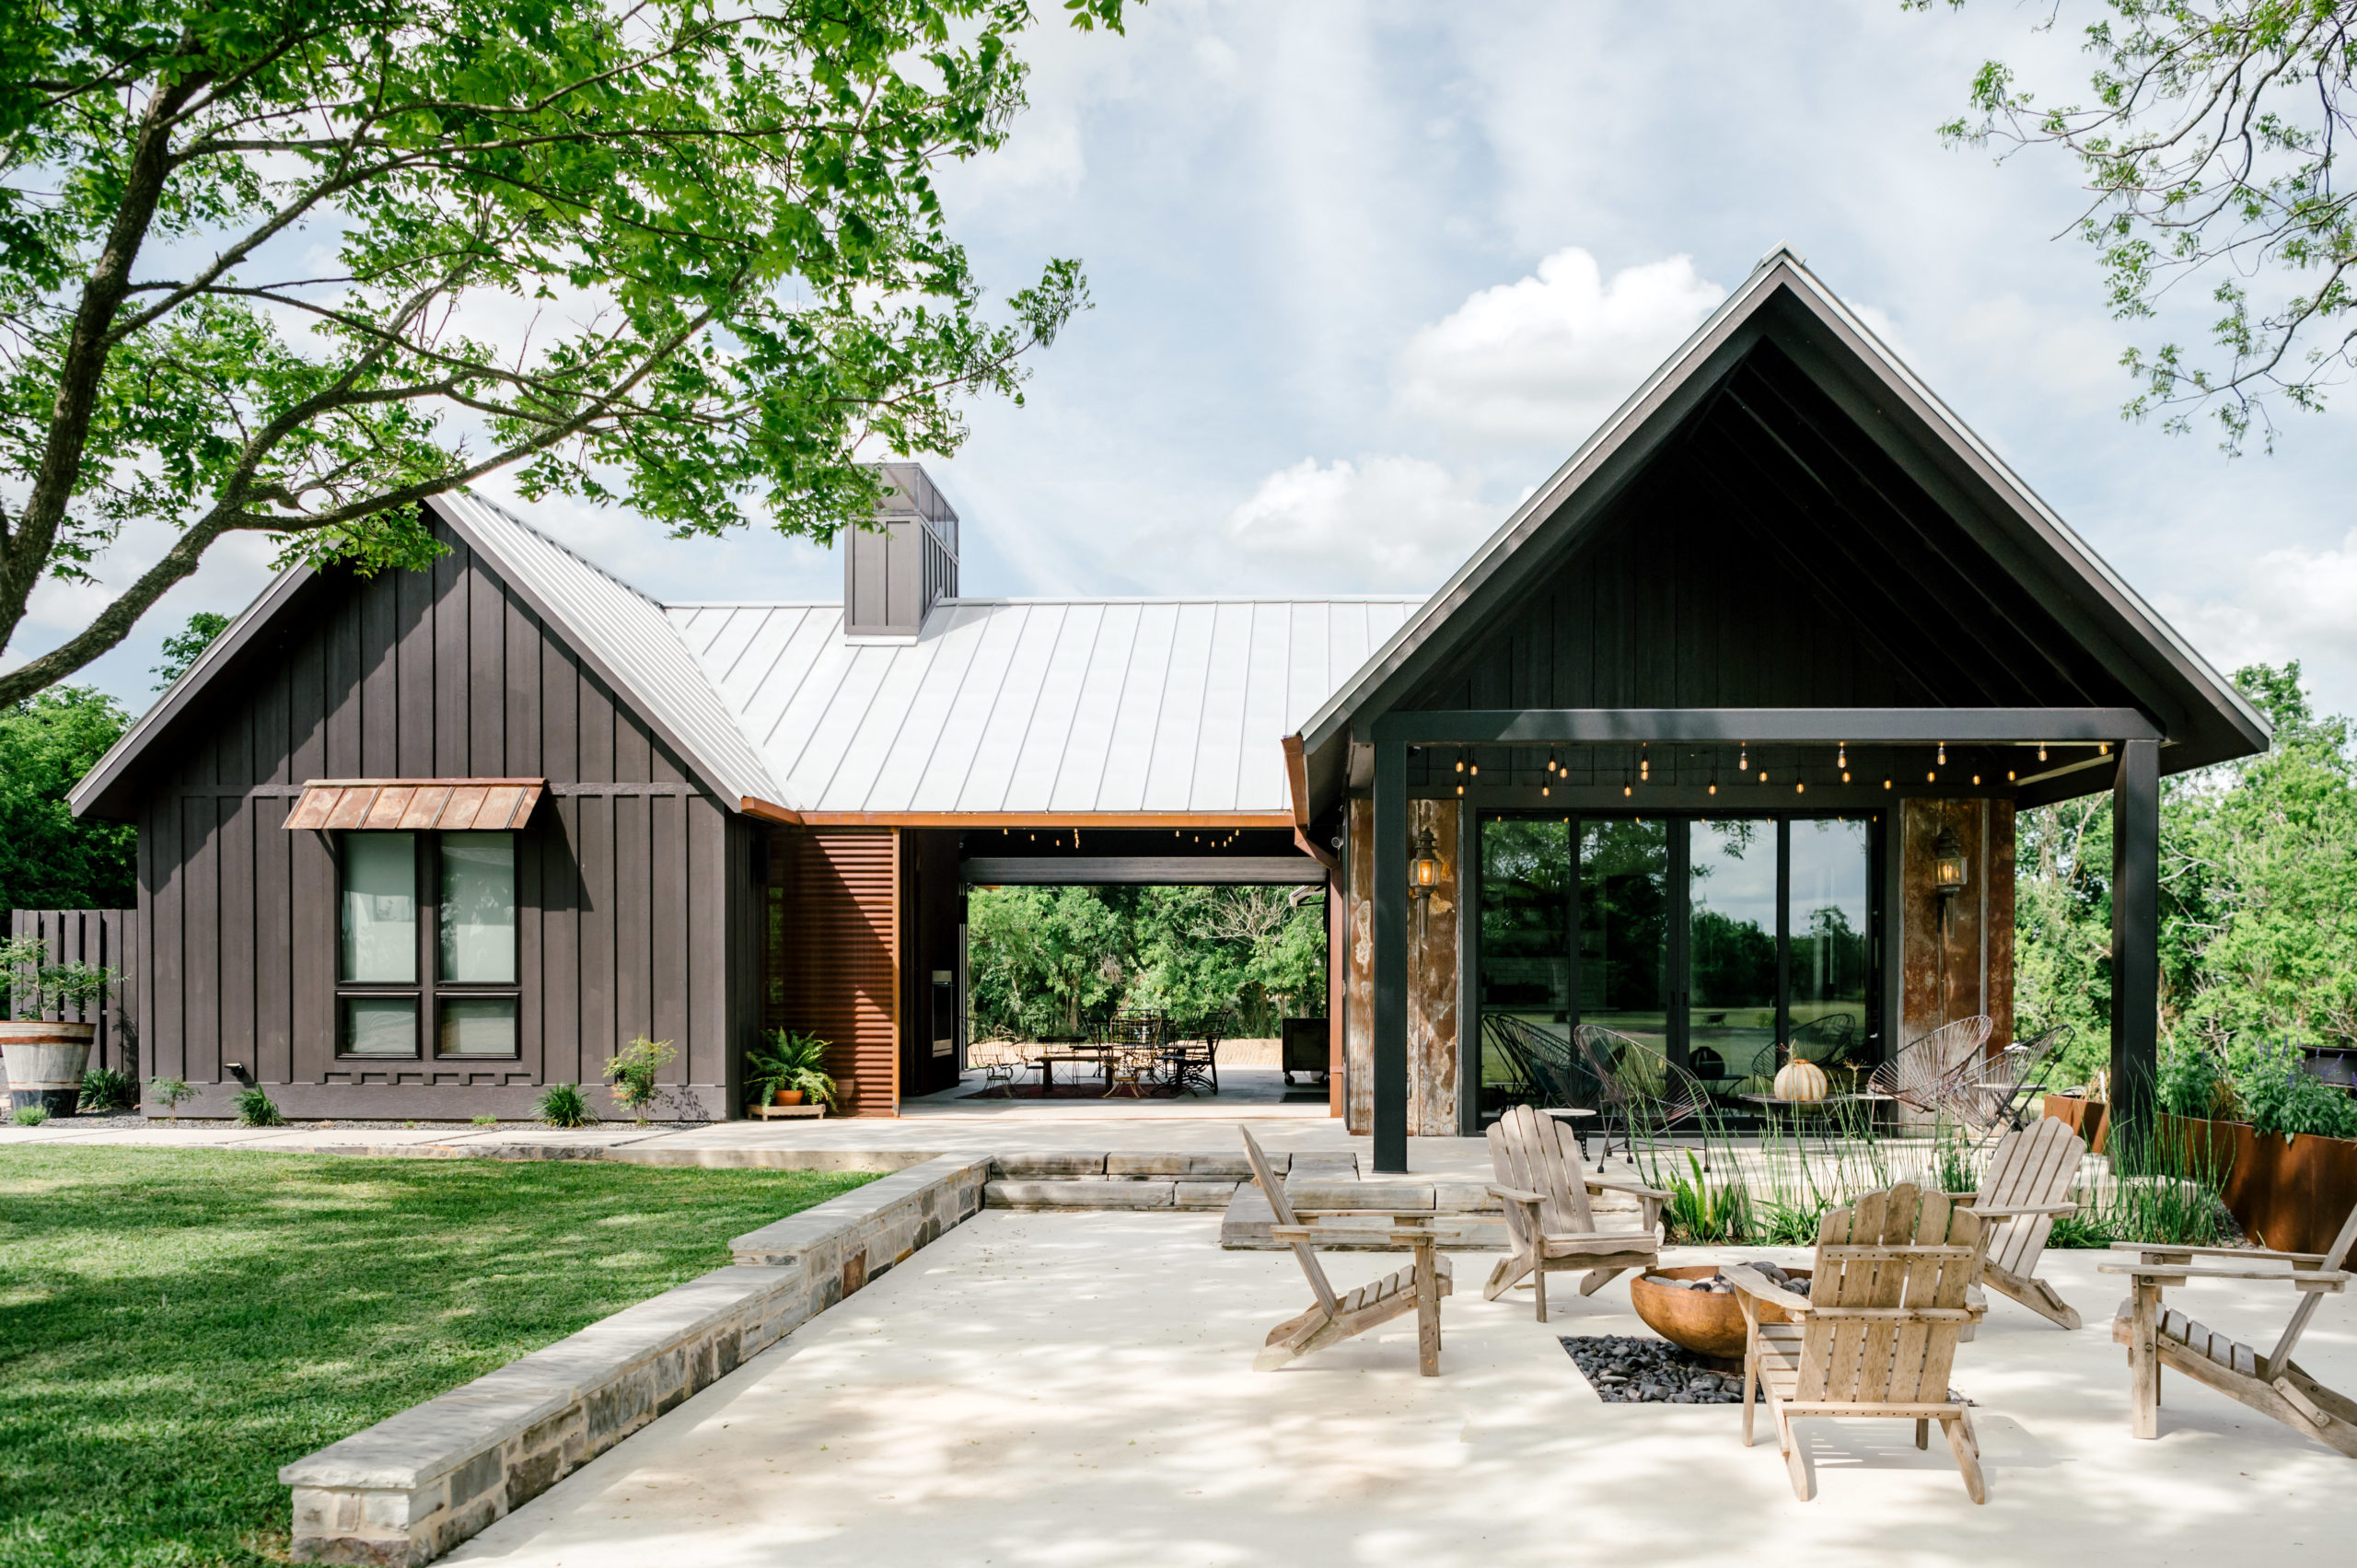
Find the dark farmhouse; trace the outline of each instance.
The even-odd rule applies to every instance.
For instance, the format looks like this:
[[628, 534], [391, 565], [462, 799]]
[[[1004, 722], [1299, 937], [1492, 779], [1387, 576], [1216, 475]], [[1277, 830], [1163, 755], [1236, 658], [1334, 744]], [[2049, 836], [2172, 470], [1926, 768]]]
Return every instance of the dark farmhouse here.
[[958, 597], [958, 519], [916, 468], [895, 466], [891, 509], [847, 552], [845, 603], [657, 605], [480, 498], [430, 504], [446, 554], [429, 573], [285, 573], [87, 777], [75, 808], [140, 825], [140, 1069], [203, 1086], [203, 1113], [253, 1080], [297, 1116], [523, 1116], [545, 1083], [588, 1080], [634, 1035], [673, 1041], [679, 1090], [706, 1115], [736, 1114], [740, 1053], [761, 1028], [790, 1024], [828, 1037], [852, 1114], [883, 1114], [956, 1082], [963, 1037], [962, 889], [981, 883], [1227, 880], [1329, 884], [1335, 1106], [1399, 1169], [1408, 1136], [1472, 1132], [1495, 1097], [1484, 1024], [1609, 1022], [1690, 1066], [1846, 1019], [1877, 1053], [1956, 1016], [1987, 1012], [2011, 1039], [2013, 824], [2015, 808], [2105, 789], [2116, 798], [2115, 1071], [2131, 1087], [2153, 1061], [2158, 777], [2262, 749], [2259, 717], [1788, 253], [1778, 252], [1431, 598], [1018, 601]]

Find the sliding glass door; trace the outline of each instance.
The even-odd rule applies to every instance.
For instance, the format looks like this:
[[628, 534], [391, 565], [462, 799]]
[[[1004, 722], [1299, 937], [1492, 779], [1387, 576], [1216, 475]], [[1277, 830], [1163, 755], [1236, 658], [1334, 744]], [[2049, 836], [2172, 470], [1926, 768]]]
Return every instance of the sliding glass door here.
[[1533, 1088], [1497, 1040], [1531, 1028], [1565, 1037], [1579, 1023], [1597, 1024], [1637, 1040], [1711, 1080], [1744, 1079], [1772, 1071], [1777, 1047], [1798, 1028], [1829, 1036], [1876, 1034], [1874, 871], [1877, 818], [1491, 814], [1480, 819], [1475, 987], [1483, 1040], [1484, 1112]]

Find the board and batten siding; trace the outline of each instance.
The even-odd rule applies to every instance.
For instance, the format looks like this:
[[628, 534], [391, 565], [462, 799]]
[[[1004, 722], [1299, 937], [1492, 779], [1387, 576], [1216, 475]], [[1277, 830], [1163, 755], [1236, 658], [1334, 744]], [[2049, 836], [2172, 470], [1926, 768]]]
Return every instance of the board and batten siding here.
[[[680, 1055], [664, 1075], [708, 1114], [726, 1114], [757, 1007], [751, 887], [752, 830], [691, 776], [651, 728], [457, 535], [436, 525], [447, 552], [427, 571], [325, 572], [305, 587], [153, 752], [159, 761], [139, 783], [139, 917], [150, 980], [138, 993], [145, 1073], [183, 1077], [203, 1092], [184, 1114], [223, 1114], [238, 1063], [293, 1116], [525, 1116], [545, 1083], [596, 1082], [614, 1051], [639, 1034], [673, 1042]], [[520, 1056], [515, 1062], [341, 1062], [335, 1055], [335, 866], [330, 835], [282, 828], [306, 779], [545, 775], [551, 789], [517, 841]]]
[[770, 984], [763, 997], [767, 1026], [814, 1033], [830, 1042], [826, 1071], [837, 1080], [840, 1115], [897, 1116], [901, 1059], [902, 982], [901, 834], [894, 829], [772, 829], [767, 933]]

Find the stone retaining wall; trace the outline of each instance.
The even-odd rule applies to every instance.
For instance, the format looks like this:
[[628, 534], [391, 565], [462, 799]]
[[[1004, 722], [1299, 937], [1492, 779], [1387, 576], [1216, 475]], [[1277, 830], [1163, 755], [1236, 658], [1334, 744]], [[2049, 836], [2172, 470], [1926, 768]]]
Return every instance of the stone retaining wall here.
[[989, 1160], [945, 1155], [734, 1239], [733, 1263], [619, 1313], [458, 1388], [282, 1468], [279, 1479], [293, 1490], [293, 1554], [297, 1561], [366, 1564], [423, 1564], [444, 1553], [890, 1268], [981, 1209]]

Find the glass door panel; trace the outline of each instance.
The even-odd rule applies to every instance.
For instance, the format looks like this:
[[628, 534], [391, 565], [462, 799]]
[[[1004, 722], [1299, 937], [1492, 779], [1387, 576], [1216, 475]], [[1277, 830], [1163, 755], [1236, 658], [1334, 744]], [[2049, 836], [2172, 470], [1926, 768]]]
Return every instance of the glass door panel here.
[[1514, 1038], [1500, 1041], [1501, 1028], [1492, 1019], [1507, 1018], [1568, 1040], [1572, 959], [1572, 828], [1563, 819], [1493, 818], [1483, 820], [1480, 830], [1480, 868], [1478, 991], [1480, 1018], [1482, 1109], [1494, 1112], [1515, 1101], [1552, 1102], [1545, 1085], [1527, 1081], [1538, 1074]]
[[1771, 819], [1697, 820], [1689, 825], [1687, 1019], [1687, 1054], [1689, 1069], [1707, 1083], [1735, 1084], [1757, 1076], [1773, 1076], [1778, 1004], [1777, 885], [1777, 824]]
[[1668, 1052], [1669, 952], [1671, 897], [1669, 824], [1660, 819], [1584, 819], [1579, 821], [1580, 926], [1576, 1021], [1604, 1027], [1633, 1038], [1657, 1052]]
[[[1864, 1039], [1873, 1016], [1870, 932], [1871, 823], [1860, 820], [1795, 819], [1790, 825], [1790, 863], [1787, 918], [1789, 930], [1791, 1028], [1828, 1046]], [[1817, 1054], [1804, 1045], [1804, 1055]]]

